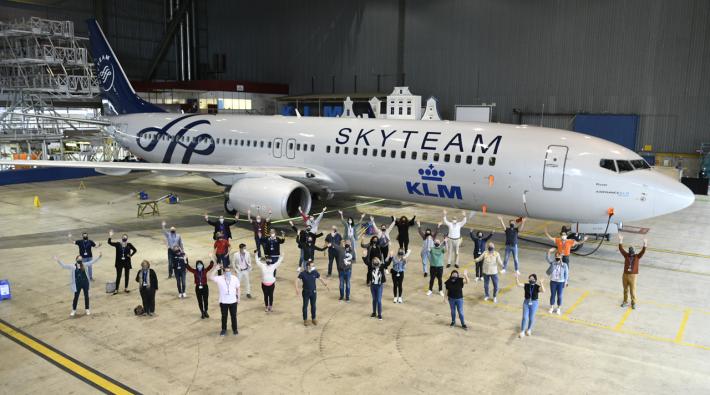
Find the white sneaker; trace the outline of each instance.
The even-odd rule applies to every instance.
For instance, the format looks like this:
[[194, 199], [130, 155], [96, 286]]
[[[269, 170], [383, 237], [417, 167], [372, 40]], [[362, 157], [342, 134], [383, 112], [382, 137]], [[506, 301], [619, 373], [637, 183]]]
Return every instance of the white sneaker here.
[[401, 303], [399, 304], [403, 303], [403, 301], [402, 297], [398, 297], [398, 303]]
[[426, 294], [428, 296], [430, 296], [432, 293], [431, 289], [430, 291], [429, 289]]
[[559, 307], [556, 309], [556, 313], [557, 315], [561, 315], [561, 309]]
[[530, 336], [531, 336], [532, 333], [530, 329], [526, 331], [525, 334], [525, 335]]
[[520, 271], [518, 270], [516, 270], [516, 275], [520, 275]]
[[444, 296], [444, 292], [443, 291], [439, 291], [439, 295], [442, 296]]
[[70, 314], [71, 317], [75, 316], [76, 312], [76, 310], [72, 310]]
[[183, 298], [186, 298], [186, 293], [181, 294], [183, 295]]
[[497, 297], [494, 297], [493, 299], [493, 303], [497, 303]]
[[506, 269], [502, 269], [501, 272], [502, 273], [506, 273]]
[[394, 297], [393, 302], [393, 303], [397, 303], [398, 302], [398, 298], [396, 297]]
[[525, 333], [524, 332], [520, 332], [519, 334], [519, 338], [523, 338], [525, 335]]
[[484, 296], [484, 301], [488, 301], [489, 299], [489, 298], [487, 295], [485, 298]]
[[551, 315], [554, 311], [556, 309], [552, 306], [551, 306], [548, 311]]
[[90, 315], [90, 310], [88, 309], [87, 308], [85, 314], [88, 315]]

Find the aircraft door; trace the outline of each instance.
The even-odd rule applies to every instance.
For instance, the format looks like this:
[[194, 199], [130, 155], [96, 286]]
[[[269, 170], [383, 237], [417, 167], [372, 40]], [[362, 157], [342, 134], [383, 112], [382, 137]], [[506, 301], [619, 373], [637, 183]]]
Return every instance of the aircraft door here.
[[274, 158], [278, 158], [282, 157], [282, 151], [283, 139], [281, 138], [275, 138], [272, 145], [272, 151]]
[[288, 139], [286, 142], [286, 157], [289, 159], [293, 159], [295, 158], [296, 146], [296, 140], [294, 139]]
[[543, 175], [543, 188], [547, 190], [562, 190], [564, 183], [564, 174], [568, 149], [566, 146], [554, 145], [549, 145], [546, 154]]

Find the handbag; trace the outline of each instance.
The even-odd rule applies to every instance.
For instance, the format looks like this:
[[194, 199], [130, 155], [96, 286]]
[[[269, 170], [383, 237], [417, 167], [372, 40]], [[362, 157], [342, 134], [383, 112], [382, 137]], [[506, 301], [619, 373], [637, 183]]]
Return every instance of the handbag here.
[[106, 292], [107, 293], [112, 293], [116, 291], [116, 283], [114, 282], [107, 282], [105, 286]]
[[145, 313], [142, 305], [139, 305], [134, 308], [134, 313], [136, 316], [140, 316], [144, 314]]

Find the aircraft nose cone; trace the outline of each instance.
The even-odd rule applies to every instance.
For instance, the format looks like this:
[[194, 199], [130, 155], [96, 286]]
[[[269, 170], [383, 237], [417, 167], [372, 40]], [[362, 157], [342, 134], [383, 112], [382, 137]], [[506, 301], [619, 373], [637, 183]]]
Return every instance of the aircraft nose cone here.
[[654, 215], [659, 216], [675, 212], [688, 207], [695, 201], [695, 197], [691, 190], [681, 183], [663, 174], [653, 172], [653, 180], [649, 185], [653, 191], [654, 195]]

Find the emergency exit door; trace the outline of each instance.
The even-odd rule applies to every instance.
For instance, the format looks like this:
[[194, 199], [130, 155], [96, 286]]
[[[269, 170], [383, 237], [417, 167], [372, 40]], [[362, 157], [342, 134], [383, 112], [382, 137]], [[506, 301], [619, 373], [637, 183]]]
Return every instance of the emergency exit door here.
[[549, 145], [546, 154], [543, 175], [543, 188], [549, 190], [561, 190], [564, 185], [564, 174], [568, 149], [566, 146], [554, 145]]
[[295, 158], [296, 146], [296, 140], [294, 139], [288, 139], [286, 142], [286, 157], [289, 159], [293, 159]]

